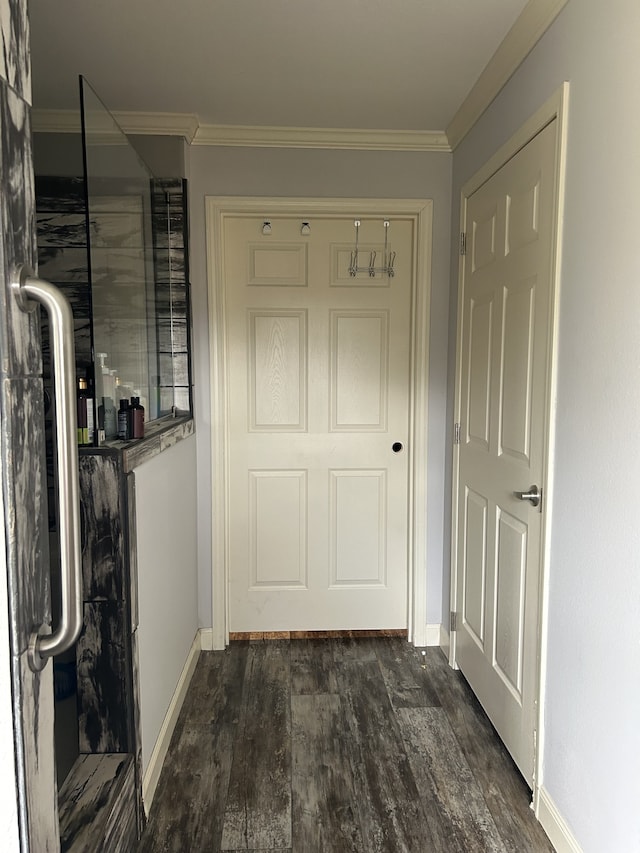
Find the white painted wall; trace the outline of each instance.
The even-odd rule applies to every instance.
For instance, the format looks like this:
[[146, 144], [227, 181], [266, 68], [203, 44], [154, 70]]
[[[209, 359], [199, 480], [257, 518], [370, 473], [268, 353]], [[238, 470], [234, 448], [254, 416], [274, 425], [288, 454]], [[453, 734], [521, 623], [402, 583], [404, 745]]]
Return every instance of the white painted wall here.
[[428, 502], [427, 519], [428, 553], [427, 622], [436, 624], [441, 622], [444, 524], [445, 430], [447, 331], [449, 280], [451, 173], [451, 154], [438, 152], [418, 153], [217, 148], [213, 147], [192, 147], [189, 160], [192, 298], [193, 302], [195, 402], [198, 446], [199, 578], [200, 626], [211, 627], [211, 484], [209, 476], [211, 453], [209, 346], [204, 198], [209, 195], [299, 197], [428, 198], [434, 201], [428, 436]]
[[[640, 416], [640, 255], [638, 251], [637, 205], [640, 194], [640, 111], [636, 100], [640, 73], [640, 4], [635, 0], [570, 0], [558, 19], [454, 154], [453, 232], [457, 234], [460, 187], [566, 79], [571, 83], [566, 197], [560, 306], [554, 512], [551, 546], [548, 657], [546, 683], [543, 785], [585, 853], [640, 851], [640, 631], [637, 624], [640, 599], [640, 527], [637, 516], [640, 463], [636, 425]], [[454, 329], [457, 257], [452, 272], [451, 328]]]
[[138, 552], [139, 627], [138, 632], [143, 768], [145, 770], [198, 628], [197, 608], [196, 437], [190, 437], [135, 469], [137, 542]]

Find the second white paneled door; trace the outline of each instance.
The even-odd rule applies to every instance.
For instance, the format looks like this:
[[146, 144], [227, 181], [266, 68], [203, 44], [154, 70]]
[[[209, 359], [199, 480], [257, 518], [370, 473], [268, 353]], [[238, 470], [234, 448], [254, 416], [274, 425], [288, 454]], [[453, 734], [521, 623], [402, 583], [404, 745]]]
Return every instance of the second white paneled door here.
[[557, 193], [557, 121], [551, 122], [467, 199], [467, 253], [464, 259], [461, 348], [458, 356], [461, 405], [457, 523], [457, 610], [456, 661], [492, 721], [526, 780], [532, 785], [534, 773], [542, 523], [539, 501], [532, 495], [543, 483], [546, 447], [545, 424], [549, 376], [549, 342], [553, 287], [554, 215]]
[[[388, 236], [396, 256], [394, 276], [348, 273], [354, 237], [354, 218], [314, 218], [308, 234], [302, 234], [302, 218], [272, 217], [270, 233], [263, 233], [263, 217], [226, 217], [223, 231], [229, 463], [228, 508], [229, 630], [234, 631], [321, 630], [407, 627], [408, 462], [412, 279], [414, 267], [414, 222], [409, 219], [391, 220]], [[381, 264], [384, 236], [383, 217], [361, 220], [360, 259], [368, 264], [370, 250], [377, 251], [376, 263]]]

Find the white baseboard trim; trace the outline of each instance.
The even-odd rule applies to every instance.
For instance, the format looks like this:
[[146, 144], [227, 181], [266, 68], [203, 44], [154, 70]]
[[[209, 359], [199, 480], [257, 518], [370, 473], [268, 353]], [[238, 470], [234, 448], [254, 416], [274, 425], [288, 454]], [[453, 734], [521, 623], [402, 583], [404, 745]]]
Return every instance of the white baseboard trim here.
[[440, 646], [440, 640], [441, 624], [427, 624], [426, 629], [426, 646]]
[[187, 692], [202, 646], [201, 630], [198, 630], [195, 636], [161, 727], [144, 775], [142, 785], [142, 794], [145, 811], [148, 816], [164, 762], [175, 726]]
[[204, 651], [212, 651], [214, 647], [213, 644], [213, 628], [200, 628], [201, 649]]
[[582, 849], [576, 840], [554, 802], [544, 787], [539, 787], [537, 803], [537, 817], [544, 830], [558, 853], [583, 853]]

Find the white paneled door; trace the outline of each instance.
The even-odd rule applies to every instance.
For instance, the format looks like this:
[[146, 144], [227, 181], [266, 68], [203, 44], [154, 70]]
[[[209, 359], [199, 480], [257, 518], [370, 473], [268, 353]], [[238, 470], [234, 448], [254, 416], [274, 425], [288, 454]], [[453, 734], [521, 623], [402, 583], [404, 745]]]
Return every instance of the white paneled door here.
[[515, 493], [528, 493], [530, 486], [541, 487], [544, 470], [546, 404], [554, 223], [556, 124], [554, 120], [468, 198], [466, 222], [467, 248], [464, 263], [462, 306], [462, 348], [459, 354], [461, 414], [457, 522], [457, 613], [456, 660], [527, 781], [533, 781], [540, 583], [541, 511], [534, 501], [519, 498]]
[[[409, 219], [390, 220], [389, 240], [396, 255], [395, 275], [348, 274], [355, 232], [353, 218], [316, 218], [303, 235], [301, 218], [272, 217], [270, 233], [263, 233], [264, 217], [226, 217], [223, 231], [228, 419], [228, 549], [229, 629], [233, 631], [317, 630], [407, 627], [408, 447], [412, 275], [414, 268], [414, 222]], [[368, 264], [371, 250], [377, 252], [376, 265], [382, 264], [384, 229], [382, 217], [362, 220], [360, 231], [360, 264]]]

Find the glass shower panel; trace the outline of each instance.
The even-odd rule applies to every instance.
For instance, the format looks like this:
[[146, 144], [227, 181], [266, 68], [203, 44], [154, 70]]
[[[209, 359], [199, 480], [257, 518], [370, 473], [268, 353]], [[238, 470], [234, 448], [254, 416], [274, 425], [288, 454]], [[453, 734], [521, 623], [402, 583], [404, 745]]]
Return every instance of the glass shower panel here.
[[138, 156], [120, 127], [86, 80], [80, 78], [87, 203], [87, 222], [90, 267], [92, 332], [95, 376], [87, 378], [94, 381], [95, 424], [103, 429], [107, 440], [117, 437], [117, 410], [122, 400], [138, 397], [145, 408], [145, 420], [153, 420], [164, 414], [160, 396], [161, 373], [158, 353], [154, 259], [152, 187], [154, 177]]

